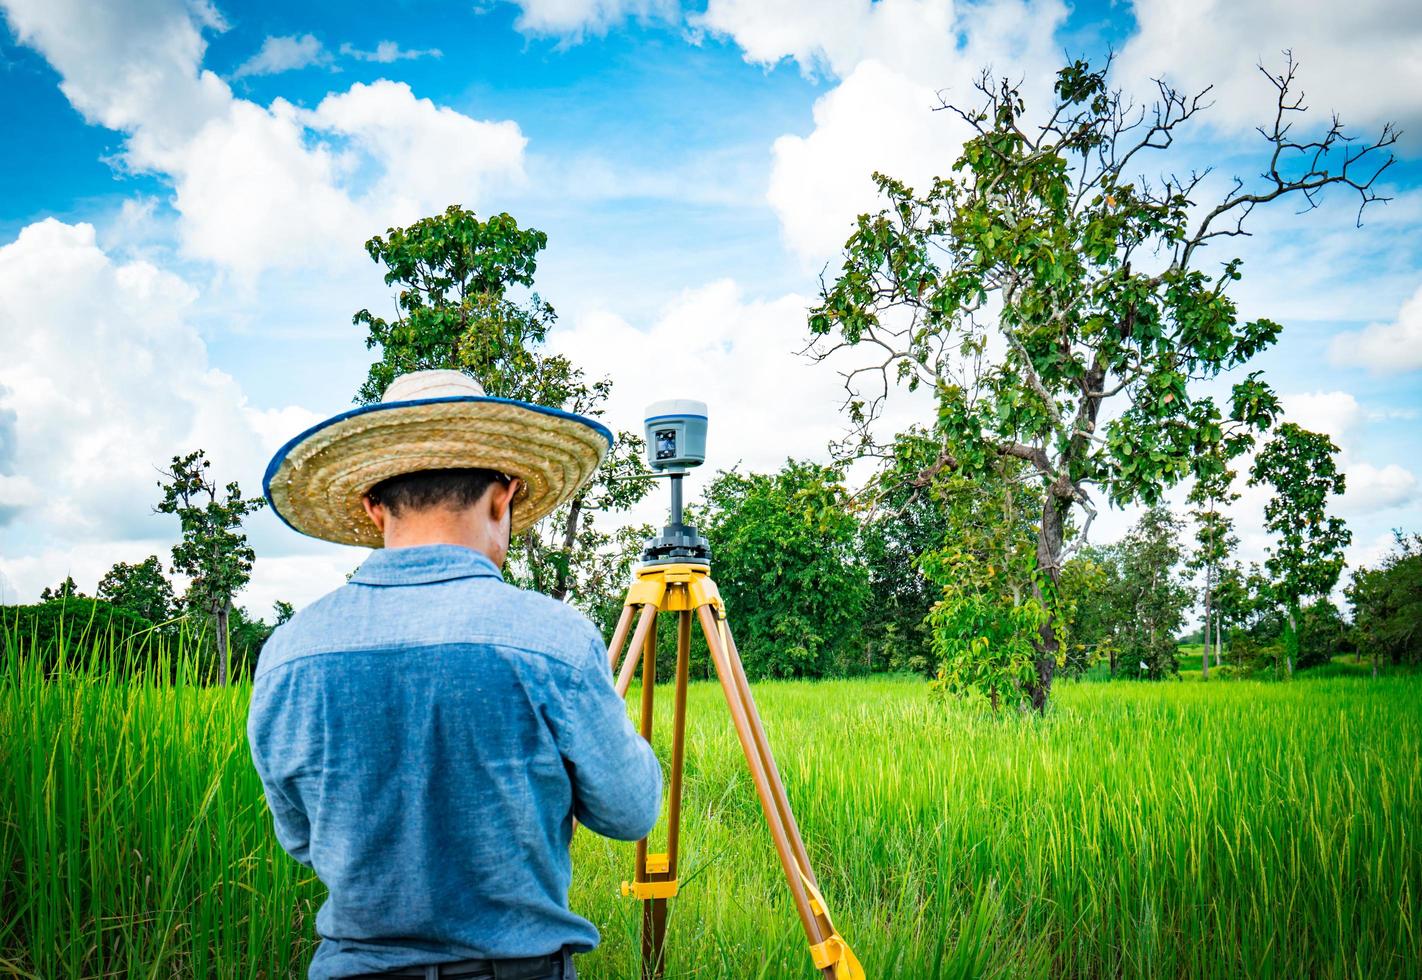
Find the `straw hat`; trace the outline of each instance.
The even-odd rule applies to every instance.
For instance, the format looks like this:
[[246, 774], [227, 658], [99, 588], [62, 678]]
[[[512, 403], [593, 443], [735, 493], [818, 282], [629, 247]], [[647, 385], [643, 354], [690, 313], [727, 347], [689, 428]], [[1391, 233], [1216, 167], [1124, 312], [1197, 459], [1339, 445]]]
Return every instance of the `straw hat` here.
[[514, 502], [512, 533], [520, 533], [574, 495], [591, 476], [610, 447], [612, 434], [594, 420], [552, 408], [485, 395], [481, 384], [456, 370], [425, 370], [398, 376], [385, 391], [381, 402], [340, 414], [297, 435], [277, 452], [267, 469], [263, 483], [267, 500], [284, 523], [303, 534], [338, 543], [376, 548], [383, 547], [382, 535], [365, 513], [361, 499], [372, 487], [389, 477], [431, 469], [486, 468], [520, 478], [522, 484]]

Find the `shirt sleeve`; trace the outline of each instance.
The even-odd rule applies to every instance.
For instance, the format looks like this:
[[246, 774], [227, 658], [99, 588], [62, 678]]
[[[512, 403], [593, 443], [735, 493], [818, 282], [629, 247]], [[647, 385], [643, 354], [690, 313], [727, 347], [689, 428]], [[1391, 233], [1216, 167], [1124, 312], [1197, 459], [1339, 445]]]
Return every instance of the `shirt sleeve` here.
[[261, 780], [272, 817], [277, 840], [292, 858], [308, 867], [313, 867], [310, 855], [310, 828], [308, 816], [300, 804], [295, 788], [273, 772], [271, 767], [264, 763], [262, 749], [267, 741], [264, 706], [266, 700], [254, 691], [248, 718], [248, 739], [254, 766]]
[[578, 821], [603, 836], [621, 840], [637, 840], [649, 834], [661, 809], [662, 770], [653, 750], [630, 723], [624, 702], [616, 693], [601, 638], [594, 635], [588, 660], [568, 697], [563, 699], [563, 719], [556, 737], [572, 780], [574, 815]]

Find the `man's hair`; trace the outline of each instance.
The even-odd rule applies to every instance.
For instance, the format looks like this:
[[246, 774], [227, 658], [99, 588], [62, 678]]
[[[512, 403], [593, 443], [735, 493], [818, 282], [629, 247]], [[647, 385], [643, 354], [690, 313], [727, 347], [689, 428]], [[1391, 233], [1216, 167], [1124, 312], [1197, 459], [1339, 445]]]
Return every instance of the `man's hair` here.
[[367, 492], [371, 502], [382, 505], [391, 515], [398, 516], [406, 510], [423, 511], [436, 507], [465, 508], [474, 505], [492, 484], [506, 485], [510, 478], [496, 471], [478, 468], [428, 470], [399, 475], [382, 481]]

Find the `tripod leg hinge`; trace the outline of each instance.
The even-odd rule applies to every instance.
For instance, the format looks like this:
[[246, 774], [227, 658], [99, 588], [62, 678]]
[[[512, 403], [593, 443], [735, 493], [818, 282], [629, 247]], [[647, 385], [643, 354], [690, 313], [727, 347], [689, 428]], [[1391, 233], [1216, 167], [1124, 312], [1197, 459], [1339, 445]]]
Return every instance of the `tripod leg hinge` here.
[[670, 880], [621, 882], [621, 894], [625, 897], [633, 897], [644, 901], [652, 899], [666, 899], [675, 897], [678, 892], [679, 882], [676, 878]]

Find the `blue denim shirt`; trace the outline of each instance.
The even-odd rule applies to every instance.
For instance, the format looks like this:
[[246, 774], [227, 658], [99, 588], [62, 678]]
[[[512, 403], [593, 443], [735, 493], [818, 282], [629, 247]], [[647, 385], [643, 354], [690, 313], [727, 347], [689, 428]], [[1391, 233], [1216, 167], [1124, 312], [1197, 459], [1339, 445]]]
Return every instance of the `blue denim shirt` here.
[[568, 605], [506, 584], [494, 564], [480, 553], [451, 544], [375, 551], [344, 586], [309, 606], [273, 633], [258, 659], [247, 732], [280, 843], [296, 860], [313, 868], [330, 892], [315, 921], [321, 941], [308, 973], [317, 980], [460, 959], [537, 956], [566, 947], [585, 952], [599, 942], [596, 927], [568, 909], [572, 818], [605, 836], [634, 841], [651, 830], [660, 808], [661, 769], [648, 744], [635, 732], [613, 687], [604, 642], [587, 618]]

